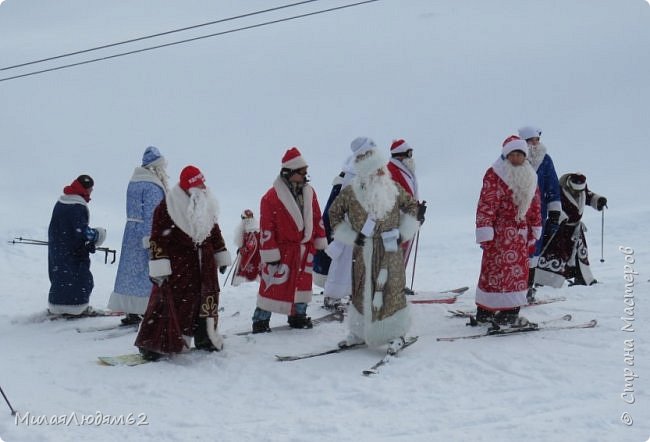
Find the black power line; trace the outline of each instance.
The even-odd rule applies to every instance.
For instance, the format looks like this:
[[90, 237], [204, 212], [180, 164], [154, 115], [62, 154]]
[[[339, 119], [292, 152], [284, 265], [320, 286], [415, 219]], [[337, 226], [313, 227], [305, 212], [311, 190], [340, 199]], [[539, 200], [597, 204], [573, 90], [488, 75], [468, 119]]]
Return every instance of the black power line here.
[[82, 50], [62, 54], [50, 57], [32, 61], [1, 68], [0, 71], [7, 70], [62, 58], [117, 46], [144, 40], [166, 35], [207, 26], [261, 14], [314, 2], [321, 0], [306, 0], [300, 2], [284, 5], [263, 10], [256, 11], [226, 18], [195, 25], [158, 33], [135, 38]]
[[31, 76], [97, 62], [149, 51], [162, 48], [191, 42], [203, 39], [220, 36], [228, 34], [251, 29], [289, 21], [317, 15], [376, 2], [381, 0], [366, 0], [359, 2], [321, 10], [270, 21], [260, 23], [202, 36], [187, 39], [140, 49], [84, 61], [36, 71], [4, 78], [0, 78], [0, 82]]

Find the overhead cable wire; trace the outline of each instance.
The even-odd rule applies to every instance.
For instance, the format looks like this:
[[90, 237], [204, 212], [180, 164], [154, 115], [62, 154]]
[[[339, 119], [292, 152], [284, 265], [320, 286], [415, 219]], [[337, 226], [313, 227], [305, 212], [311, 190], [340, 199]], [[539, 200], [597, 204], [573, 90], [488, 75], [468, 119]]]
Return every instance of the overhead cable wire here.
[[263, 10], [256, 11], [200, 24], [180, 28], [158, 33], [135, 38], [82, 50], [62, 54], [6, 67], [0, 69], [2, 71], [35, 64], [81, 54], [135, 42], [180, 32], [221, 23], [284, 9], [322, 0], [306, 0], [295, 3], [288, 4]]
[[13, 76], [4, 78], [0, 78], [0, 82], [3, 82], [16, 79], [74, 67], [87, 64], [113, 59], [120, 57], [141, 53], [153, 50], [187, 43], [237, 32], [271, 25], [321, 14], [340, 10], [380, 1], [381, 0], [366, 0], [355, 3], [334, 7], [312, 12], [260, 23], [197, 37], [187, 39], [149, 47], [112, 55], [69, 64]]

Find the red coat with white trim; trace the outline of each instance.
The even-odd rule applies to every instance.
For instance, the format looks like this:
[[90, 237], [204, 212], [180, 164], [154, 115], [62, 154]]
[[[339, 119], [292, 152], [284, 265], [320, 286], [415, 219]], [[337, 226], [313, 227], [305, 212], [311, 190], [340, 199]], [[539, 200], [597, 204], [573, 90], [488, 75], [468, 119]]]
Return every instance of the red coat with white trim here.
[[484, 309], [492, 311], [504, 309], [510, 309], [526, 304], [527, 285], [529, 266], [528, 262], [529, 248], [535, 247], [535, 241], [541, 234], [540, 197], [538, 188], [524, 219], [520, 221], [516, 220], [518, 209], [513, 200], [512, 191], [494, 169], [495, 165], [486, 172], [477, 208], [476, 223], [476, 240], [483, 245], [483, 253], [480, 276], [476, 293], [476, 304]]
[[[269, 191], [262, 197], [260, 209], [260, 254], [263, 261], [260, 286], [257, 301], [257, 308], [287, 315], [294, 314], [293, 307], [294, 303], [309, 303], [312, 297], [312, 267], [314, 251], [327, 248], [327, 240], [316, 193], [310, 185], [305, 184], [302, 190], [303, 203], [304, 208], [301, 209], [285, 181], [279, 176]], [[278, 260], [280, 264], [269, 264]]]

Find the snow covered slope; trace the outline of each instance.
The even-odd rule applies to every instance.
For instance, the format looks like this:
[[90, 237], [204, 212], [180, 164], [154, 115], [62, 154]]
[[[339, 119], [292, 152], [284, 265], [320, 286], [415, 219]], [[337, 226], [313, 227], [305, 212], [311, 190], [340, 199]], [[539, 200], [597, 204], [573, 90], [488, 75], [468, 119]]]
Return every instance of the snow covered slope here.
[[[369, 440], [644, 441], [650, 437], [650, 338], [647, 300], [650, 289], [650, 205], [648, 201], [650, 70], [650, 6], [643, 0], [520, 0], [478, 1], [382, 0], [371, 4], [86, 65], [0, 83], [0, 258], [0, 384], [22, 419], [17, 422], [0, 403], [0, 438], [6, 441], [150, 440], [289, 441]], [[102, 333], [76, 333], [75, 327], [117, 323], [118, 317], [35, 323], [33, 317], [46, 308], [48, 286], [46, 249], [6, 243], [15, 236], [45, 239], [52, 207], [63, 186], [83, 172], [95, 178], [90, 224], [108, 228], [107, 246], [119, 249], [123, 226], [125, 186], [146, 145], [157, 145], [168, 159], [172, 180], [187, 163], [201, 167], [221, 206], [221, 225], [229, 242], [242, 209], [259, 210], [259, 199], [277, 174], [284, 149], [296, 144], [310, 164], [310, 177], [323, 203], [355, 136], [368, 135], [387, 148], [393, 138], [405, 138], [415, 149], [421, 192], [430, 205], [420, 238], [415, 287], [429, 290], [471, 285], [454, 307], [472, 308], [481, 255], [474, 241], [474, 215], [483, 173], [499, 153], [502, 140], [524, 124], [539, 125], [559, 174], [579, 170], [587, 175], [591, 189], [608, 197], [601, 264], [601, 214], [589, 209], [584, 218], [594, 275], [602, 283], [588, 288], [541, 289], [539, 296], [567, 296], [567, 301], [525, 309], [527, 318], [539, 321], [571, 313], [576, 323], [596, 318], [600, 325], [592, 330], [553, 331], [449, 343], [436, 341], [436, 337], [475, 333], [459, 319], [447, 319], [445, 305], [412, 305], [417, 342], [373, 379], [360, 374], [382, 356], [382, 350], [361, 350], [295, 362], [275, 362], [274, 356], [329, 348], [345, 335], [344, 325], [331, 323], [309, 330], [240, 337], [234, 333], [249, 328], [257, 287], [223, 288], [221, 328], [227, 335], [225, 351], [219, 354], [188, 354], [168, 362], [125, 368], [99, 366], [95, 357], [133, 352], [134, 334], [100, 340]], [[24, 62], [281, 5], [280, 1], [67, 0], [6, 0], [0, 7], [0, 69]], [[0, 71], [0, 78], [348, 4], [342, 0], [323, 0], [293, 8], [43, 64]], [[36, 420], [42, 416], [133, 416], [149, 425], [28, 425], [27, 415]], [[100, 255], [91, 262], [96, 281], [91, 304], [104, 308], [112, 289], [117, 265], [105, 265]], [[313, 318], [325, 313], [317, 296], [309, 311]], [[635, 278], [625, 299], [625, 272]], [[281, 325], [286, 318], [274, 314], [272, 324]], [[630, 256], [619, 252], [620, 245], [634, 249]], [[628, 412], [633, 424], [621, 422]]]

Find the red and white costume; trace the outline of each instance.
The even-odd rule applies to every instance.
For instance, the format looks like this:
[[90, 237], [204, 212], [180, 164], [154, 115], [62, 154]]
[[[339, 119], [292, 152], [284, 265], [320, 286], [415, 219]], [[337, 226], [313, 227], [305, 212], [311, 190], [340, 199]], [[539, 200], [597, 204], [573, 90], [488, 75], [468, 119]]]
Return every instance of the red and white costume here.
[[[404, 189], [410, 196], [419, 201], [418, 186], [416, 177], [413, 171], [408, 168], [406, 164], [396, 158], [391, 158], [387, 165], [392, 179]], [[404, 153], [412, 149], [408, 143], [401, 139], [394, 141], [391, 146], [391, 155], [397, 153]], [[413, 240], [402, 242], [401, 247], [403, 251], [404, 261], [405, 268], [407, 266], [411, 251]]]
[[[260, 208], [260, 253], [262, 261], [262, 269], [260, 285], [257, 300], [257, 307], [263, 310], [289, 315], [294, 314], [293, 307], [295, 303], [309, 303], [312, 298], [312, 264], [315, 250], [323, 250], [328, 246], [320, 209], [314, 189], [308, 184], [302, 185], [302, 192], [299, 196], [303, 203], [301, 208], [291, 191], [288, 184], [282, 177], [278, 176], [272, 186], [262, 198]], [[286, 153], [282, 164], [284, 168], [297, 169], [307, 166], [296, 147]]]
[[259, 224], [250, 210], [245, 210], [242, 216], [242, 220], [235, 233], [235, 241], [238, 251], [238, 264], [232, 282], [233, 287], [245, 282], [250, 282], [257, 281], [261, 272], [260, 243], [260, 233]]
[[[485, 174], [476, 214], [476, 241], [482, 245], [483, 251], [480, 276], [476, 293], [476, 304], [485, 310], [492, 311], [512, 309], [526, 304], [529, 249], [534, 246], [541, 233], [540, 198], [536, 180], [526, 192], [533, 197], [527, 202], [529, 205], [524, 215], [519, 213], [519, 207], [514, 203], [512, 186], [509, 182], [506, 161], [507, 153], [517, 150], [527, 149], [525, 141], [517, 140], [523, 142], [523, 147], [516, 145], [517, 149], [504, 149], [504, 153]], [[526, 162], [522, 167], [531, 167]]]

